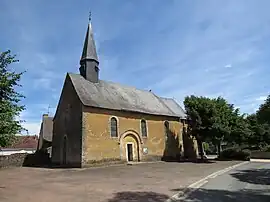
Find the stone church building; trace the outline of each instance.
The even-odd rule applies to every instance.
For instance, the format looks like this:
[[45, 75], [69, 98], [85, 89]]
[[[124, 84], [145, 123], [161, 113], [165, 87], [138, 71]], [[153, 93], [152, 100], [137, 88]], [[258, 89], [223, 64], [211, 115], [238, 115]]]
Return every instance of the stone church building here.
[[134, 161], [145, 161], [167, 159], [179, 159], [180, 157], [195, 158], [197, 154], [197, 150], [196, 141], [188, 136], [185, 132], [187, 126], [185, 112], [174, 99], [159, 97], [150, 91], [137, 89], [137, 88], [102, 80], [99, 77], [99, 71], [103, 69], [99, 62], [96, 50], [91, 23], [89, 23], [86, 35], [80, 63], [79, 74], [67, 73], [53, 122], [52, 153], [52, 163], [58, 165], [76, 167], [82, 167], [95, 162], [114, 161], [123, 161], [127, 162]]

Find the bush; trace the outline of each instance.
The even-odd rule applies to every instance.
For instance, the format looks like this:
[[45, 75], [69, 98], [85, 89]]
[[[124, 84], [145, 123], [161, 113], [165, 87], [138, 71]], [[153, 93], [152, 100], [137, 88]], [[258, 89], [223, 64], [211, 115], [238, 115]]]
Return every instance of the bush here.
[[270, 152], [270, 146], [268, 145], [266, 146], [261, 150], [265, 152]]
[[247, 150], [241, 150], [237, 148], [228, 148], [230, 149], [226, 149], [222, 151], [219, 157], [219, 159], [234, 160], [250, 160], [250, 152]]
[[209, 142], [204, 142], [203, 144], [204, 152], [208, 155], [218, 154], [217, 153], [216, 149], [215, 144], [214, 146], [211, 142], [207, 143]]

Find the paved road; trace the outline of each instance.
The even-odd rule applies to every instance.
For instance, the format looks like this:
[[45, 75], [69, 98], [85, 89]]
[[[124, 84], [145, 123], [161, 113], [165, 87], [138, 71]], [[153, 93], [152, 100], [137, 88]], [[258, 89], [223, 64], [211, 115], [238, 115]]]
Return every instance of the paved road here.
[[219, 176], [218, 177], [207, 180], [207, 182], [197, 190], [190, 190], [194, 192], [192, 192], [186, 196], [180, 201], [192, 201], [201, 202], [199, 201], [208, 202], [217, 202], [232, 201], [247, 202], [251, 201], [256, 202], [270, 202], [270, 163], [259, 163], [251, 162], [246, 164]]

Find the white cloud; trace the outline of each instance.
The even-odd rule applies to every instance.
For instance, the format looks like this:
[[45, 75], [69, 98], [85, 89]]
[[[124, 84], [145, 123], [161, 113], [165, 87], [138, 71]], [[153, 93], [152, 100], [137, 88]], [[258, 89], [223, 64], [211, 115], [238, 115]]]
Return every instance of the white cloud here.
[[267, 98], [267, 96], [261, 96], [257, 98], [256, 97], [256, 101], [265, 101]]
[[225, 64], [225, 68], [231, 68], [233, 66], [231, 64], [227, 64], [226, 66]]

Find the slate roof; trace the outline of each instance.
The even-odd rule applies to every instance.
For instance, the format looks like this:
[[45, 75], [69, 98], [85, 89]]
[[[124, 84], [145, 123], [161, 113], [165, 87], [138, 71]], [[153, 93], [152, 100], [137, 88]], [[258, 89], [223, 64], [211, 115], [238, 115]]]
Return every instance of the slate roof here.
[[90, 24], [89, 22], [86, 35], [84, 45], [82, 54], [81, 59], [82, 60], [94, 60], [98, 62], [98, 58], [97, 56], [95, 44], [93, 34], [91, 22]]
[[181, 115], [181, 117], [182, 117], [186, 118], [186, 114], [182, 107], [172, 98], [168, 98], [160, 97], [160, 98], [167, 106], [168, 107], [175, 113]]
[[18, 139], [10, 146], [4, 148], [12, 149], [10, 148], [23, 149], [36, 149], [38, 144], [38, 137], [36, 136], [24, 135], [23, 135], [15, 137]]
[[162, 98], [157, 96], [153, 93], [145, 90], [140, 90], [133, 87], [126, 86], [119, 84], [111, 82], [101, 80], [97, 83], [90, 82], [80, 75], [78, 74], [68, 73], [68, 74], [79, 97], [81, 101], [84, 105], [89, 106], [109, 109], [130, 111], [144, 113], [148, 114], [170, 116], [174, 117], [185, 118], [186, 116], [182, 108], [177, 104], [175, 100], [167, 98]]

